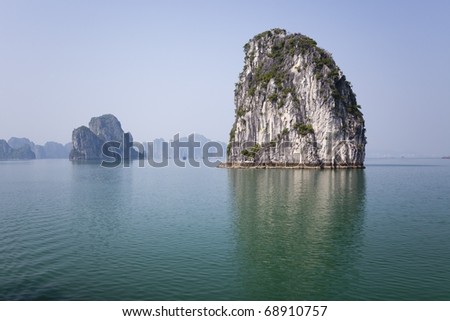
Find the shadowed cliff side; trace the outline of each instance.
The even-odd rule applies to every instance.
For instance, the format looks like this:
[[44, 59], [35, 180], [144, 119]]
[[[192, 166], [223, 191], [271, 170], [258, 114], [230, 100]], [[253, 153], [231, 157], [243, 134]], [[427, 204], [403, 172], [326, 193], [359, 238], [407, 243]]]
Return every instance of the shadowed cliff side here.
[[92, 118], [89, 123], [89, 128], [85, 126], [82, 126], [74, 130], [72, 134], [72, 143], [73, 147], [68, 158], [71, 160], [98, 160], [103, 159], [102, 146], [107, 142], [113, 142], [111, 141], [122, 143], [119, 152], [122, 155], [124, 159], [134, 159], [138, 156], [137, 152], [132, 148], [128, 154], [127, 150], [127, 146], [131, 146], [133, 141], [131, 133], [124, 133], [124, 132], [119, 121], [114, 115], [107, 114], [101, 116]]

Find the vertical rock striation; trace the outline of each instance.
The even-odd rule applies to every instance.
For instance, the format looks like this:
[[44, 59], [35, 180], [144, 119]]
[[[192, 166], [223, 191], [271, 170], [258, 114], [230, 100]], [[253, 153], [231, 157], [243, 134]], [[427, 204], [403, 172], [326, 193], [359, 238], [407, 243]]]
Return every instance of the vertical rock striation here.
[[230, 142], [227, 149], [227, 166], [287, 166], [310, 167], [363, 167], [366, 142], [364, 120], [351, 86], [329, 53], [318, 47], [315, 41], [301, 34], [287, 34], [285, 30], [275, 29], [258, 34], [244, 46], [245, 56], [245, 64], [235, 88], [236, 117], [230, 135]]

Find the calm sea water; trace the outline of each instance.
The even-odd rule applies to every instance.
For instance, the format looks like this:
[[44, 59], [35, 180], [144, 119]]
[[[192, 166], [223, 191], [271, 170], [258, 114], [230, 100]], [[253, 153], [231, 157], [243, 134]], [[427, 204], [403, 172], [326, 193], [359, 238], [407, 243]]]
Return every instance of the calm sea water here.
[[74, 164], [65, 160], [48, 160], [0, 162], [0, 299], [5, 300], [450, 300], [450, 160], [368, 160], [366, 170], [328, 170], [258, 169], [236, 170], [201, 168], [135, 168], [103, 169], [94, 164]]

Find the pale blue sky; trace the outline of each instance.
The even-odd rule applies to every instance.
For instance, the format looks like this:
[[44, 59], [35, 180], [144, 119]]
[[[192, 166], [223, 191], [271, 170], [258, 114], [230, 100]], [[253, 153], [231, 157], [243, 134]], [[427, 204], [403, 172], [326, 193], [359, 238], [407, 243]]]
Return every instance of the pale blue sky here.
[[176, 133], [199, 132], [211, 138], [226, 141], [234, 119], [233, 90], [243, 63], [243, 45], [255, 34], [276, 27], [305, 34], [315, 39], [320, 46], [332, 53], [336, 61], [353, 85], [366, 120], [369, 153], [393, 151], [438, 155], [450, 154], [450, 18], [450, 1], [262, 1], [38, 1], [0, 0], [0, 139], [12, 136], [28, 137], [39, 144], [49, 140], [69, 142], [74, 128], [87, 123], [92, 116], [113, 112], [119, 119], [125, 130], [130, 130], [138, 141], [161, 137], [170, 138]]

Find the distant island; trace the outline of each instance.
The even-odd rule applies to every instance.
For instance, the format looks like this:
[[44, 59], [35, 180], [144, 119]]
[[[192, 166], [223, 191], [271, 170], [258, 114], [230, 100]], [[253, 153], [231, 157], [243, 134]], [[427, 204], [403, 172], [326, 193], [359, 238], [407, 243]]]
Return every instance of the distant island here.
[[35, 159], [36, 157], [35, 153], [31, 150], [30, 146], [26, 145], [22, 147], [16, 149], [11, 147], [5, 140], [1, 139], [0, 142], [0, 160], [18, 160]]
[[441, 158], [443, 159], [450, 159], [450, 156], [445, 156], [443, 157]]
[[244, 66], [235, 89], [235, 120], [231, 130], [227, 150], [227, 162], [222, 167], [252, 167], [256, 166], [271, 167], [305, 167], [363, 168], [364, 164], [366, 139], [364, 118], [351, 85], [333, 59], [330, 53], [318, 47], [314, 40], [301, 34], [289, 34], [283, 29], [273, 29], [257, 35], [244, 45], [245, 57]]
[[43, 145], [38, 145], [31, 141], [30, 139], [26, 138], [11, 137], [8, 141], [1, 139], [0, 142], [0, 160], [18, 160], [41, 159], [59, 158], [63, 159], [67, 159], [71, 148], [72, 148], [71, 143], [65, 145], [54, 142], [47, 142]]
[[[72, 149], [69, 156], [70, 160], [75, 161], [98, 160], [105, 159], [103, 152], [103, 144], [114, 141], [122, 144], [118, 151], [122, 155], [124, 159], [136, 159], [140, 156], [159, 160], [164, 158], [175, 159], [174, 150], [168, 147], [170, 141], [166, 142], [163, 138], [158, 138], [149, 143], [143, 142], [136, 144], [142, 148], [131, 147], [130, 151], [130, 155], [124, 151], [125, 143], [133, 145], [133, 135], [129, 132], [124, 132], [121, 124], [117, 117], [111, 114], [107, 114], [96, 117], [92, 117], [87, 127], [81, 126], [73, 130], [72, 137]], [[203, 147], [211, 140], [200, 134], [192, 134], [194, 139], [199, 145], [194, 150], [192, 155], [189, 156], [186, 149], [181, 149], [179, 157], [183, 159], [191, 158], [195, 159], [199, 159], [203, 158]], [[223, 153], [217, 157], [222, 157], [227, 145], [221, 142], [217, 142], [221, 147]], [[188, 137], [178, 137], [180, 142], [188, 142]], [[164, 153], [164, 148], [167, 148], [167, 154]], [[149, 145], [151, 149], [149, 152]]]
[[[92, 117], [88, 126], [81, 126], [73, 130], [72, 137], [72, 142], [64, 145], [56, 142], [48, 142], [43, 145], [38, 145], [29, 139], [25, 138], [12, 137], [7, 141], [0, 138], [0, 160], [25, 160], [59, 158], [60, 159], [68, 159], [72, 161], [79, 161], [104, 160], [103, 149], [104, 143], [113, 141], [123, 143], [125, 139], [129, 144], [133, 145], [133, 138], [130, 132], [124, 132], [120, 122], [117, 117], [111, 114], [107, 114], [96, 117]], [[174, 150], [168, 147], [173, 140], [166, 140], [162, 138], [157, 138], [152, 141], [146, 142], [136, 143], [138, 147], [132, 147], [129, 152], [129, 156], [123, 154], [123, 144], [118, 151], [123, 157], [123, 159], [136, 159], [140, 156], [149, 157], [156, 160], [160, 160], [164, 158], [171, 159], [175, 159]], [[198, 146], [193, 150], [193, 154], [189, 155], [186, 148], [180, 148], [178, 157], [184, 160], [191, 158], [198, 160], [204, 158], [203, 149], [205, 145], [213, 141], [200, 134], [194, 133], [191, 134]], [[225, 160], [223, 157], [226, 149], [226, 143], [220, 142], [214, 142], [219, 144], [219, 148], [217, 158]], [[181, 142], [188, 142], [188, 136], [181, 137], [177, 134], [175, 138]]]

